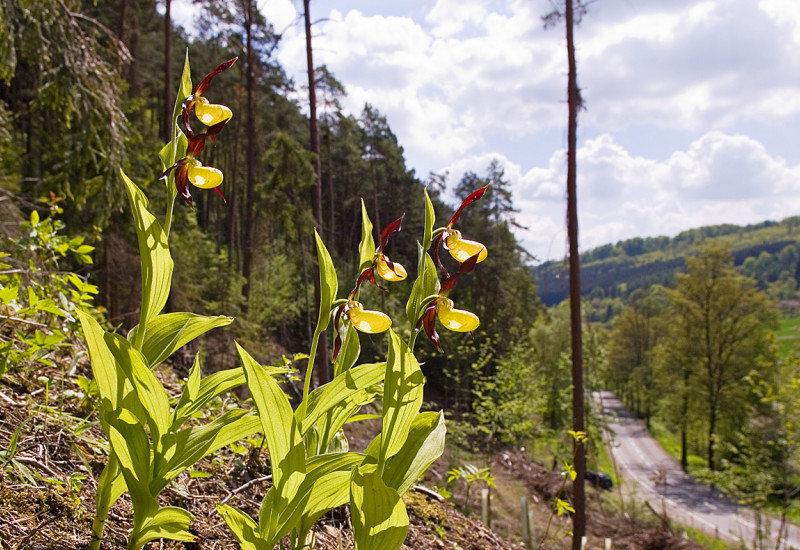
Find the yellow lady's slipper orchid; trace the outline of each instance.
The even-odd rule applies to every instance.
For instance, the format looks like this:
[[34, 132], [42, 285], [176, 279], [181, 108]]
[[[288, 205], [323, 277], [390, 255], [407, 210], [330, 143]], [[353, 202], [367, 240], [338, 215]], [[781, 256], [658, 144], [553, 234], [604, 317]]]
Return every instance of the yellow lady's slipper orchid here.
[[207, 126], [213, 126], [220, 123], [225, 122], [231, 119], [232, 113], [231, 109], [224, 105], [220, 104], [212, 104], [205, 97], [199, 96], [195, 98], [194, 107], [194, 112], [200, 122]]
[[454, 302], [447, 298], [440, 298], [438, 305], [438, 317], [440, 321], [447, 329], [458, 332], [471, 332], [478, 328], [480, 321], [477, 315], [471, 312], [454, 308]]
[[392, 324], [391, 318], [383, 312], [371, 310], [365, 310], [360, 302], [352, 301], [347, 313], [350, 320], [354, 327], [362, 332], [373, 334], [381, 333], [389, 329]]
[[477, 263], [481, 262], [486, 259], [488, 252], [485, 246], [480, 242], [464, 239], [462, 239], [460, 231], [452, 229], [445, 239], [445, 244], [449, 251], [452, 257], [461, 263], [478, 254]]
[[379, 254], [376, 261], [376, 270], [379, 276], [388, 281], [399, 281], [404, 280], [407, 276], [407, 270], [399, 263], [395, 262], [391, 262], [391, 266], [387, 257], [383, 254]]
[[218, 187], [223, 182], [223, 174], [219, 169], [211, 167], [203, 166], [198, 160], [188, 166], [188, 178], [190, 183], [199, 188], [206, 189], [212, 189]]
[[[215, 137], [232, 117], [232, 111], [224, 105], [212, 104], [203, 96], [214, 76], [230, 68], [237, 59], [233, 58], [219, 65], [202, 80], [193, 93], [186, 97], [181, 106], [183, 112], [177, 120], [187, 139], [187, 143], [185, 156], [177, 161], [163, 172], [160, 179], [167, 179], [170, 173], [175, 170], [174, 180], [178, 193], [187, 205], [192, 206], [193, 202], [188, 183], [203, 189], [212, 189], [224, 199], [224, 195], [219, 188], [223, 180], [223, 173], [215, 168], [203, 166], [196, 158], [204, 149], [206, 138], [210, 137], [214, 141]], [[190, 111], [195, 111], [196, 116], [206, 127], [202, 133], [194, 132], [190, 124]]]

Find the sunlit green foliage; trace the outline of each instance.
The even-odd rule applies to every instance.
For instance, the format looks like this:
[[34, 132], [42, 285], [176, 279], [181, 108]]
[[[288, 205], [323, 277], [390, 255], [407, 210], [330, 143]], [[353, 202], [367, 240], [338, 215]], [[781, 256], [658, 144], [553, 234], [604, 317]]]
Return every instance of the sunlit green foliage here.
[[0, 375], [29, 361], [53, 367], [50, 355], [63, 345], [67, 337], [77, 326], [76, 314], [78, 310], [90, 311], [97, 288], [78, 274], [60, 268], [60, 264], [67, 264], [71, 259], [76, 265], [91, 264], [93, 247], [85, 244], [83, 237], [65, 237], [62, 233], [64, 225], [56, 216], [62, 212], [57, 201], [53, 200], [49, 203], [50, 214], [42, 218], [37, 210], [32, 210], [29, 221], [21, 223], [23, 237], [7, 240], [0, 246], [9, 252], [0, 252], [0, 325], [16, 327], [14, 338], [0, 342]]

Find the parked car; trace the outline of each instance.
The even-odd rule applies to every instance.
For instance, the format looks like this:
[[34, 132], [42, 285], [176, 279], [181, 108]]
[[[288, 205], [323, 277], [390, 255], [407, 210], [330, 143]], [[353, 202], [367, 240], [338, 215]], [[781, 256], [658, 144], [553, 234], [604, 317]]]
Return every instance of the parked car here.
[[610, 476], [604, 472], [594, 471], [585, 471], [585, 478], [593, 487], [605, 490], [610, 490], [613, 486], [613, 482]]

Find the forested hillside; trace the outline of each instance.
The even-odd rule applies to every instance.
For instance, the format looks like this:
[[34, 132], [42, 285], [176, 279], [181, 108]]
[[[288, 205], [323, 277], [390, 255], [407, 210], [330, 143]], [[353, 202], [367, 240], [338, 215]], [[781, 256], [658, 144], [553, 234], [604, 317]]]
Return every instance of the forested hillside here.
[[[682, 232], [674, 237], [635, 238], [595, 248], [582, 254], [582, 293], [593, 298], [625, 298], [635, 289], [645, 289], [654, 284], [674, 285], [676, 273], [685, 269], [686, 259], [701, 242], [712, 238], [728, 245], [732, 253], [735, 265], [740, 273], [755, 278], [760, 288], [767, 290], [774, 299], [793, 299], [800, 275], [800, 218], [792, 217], [778, 222], [770, 221], [744, 226], [728, 224], [696, 228]], [[563, 263], [553, 261], [536, 266], [534, 272], [541, 301], [547, 305], [555, 305], [567, 297], [567, 282]]]
[[[228, 106], [234, 114], [224, 131], [196, 159], [225, 173], [220, 193], [194, 193], [194, 205], [176, 204], [173, 224], [175, 280], [167, 309], [236, 316], [231, 332], [241, 341], [261, 342], [265, 360], [306, 348], [312, 333], [316, 255], [312, 232], [316, 225], [338, 268], [355, 282], [361, 233], [361, 205], [363, 199], [377, 232], [403, 215], [403, 227], [388, 247], [392, 258], [405, 265], [416, 264], [418, 234], [424, 223], [423, 191], [426, 185], [442, 224], [453, 211], [438, 198], [446, 185], [454, 189], [459, 201], [475, 189], [491, 183], [483, 203], [463, 218], [464, 232], [490, 249], [487, 273], [454, 289], [453, 299], [485, 320], [476, 344], [492, 340], [500, 353], [509, 346], [518, 326], [530, 323], [538, 311], [533, 279], [509, 226], [513, 202], [501, 165], [491, 164], [484, 175], [468, 174], [458, 183], [441, 176], [422, 177], [406, 167], [402, 148], [385, 116], [369, 104], [359, 113], [343, 113], [339, 101], [348, 91], [324, 66], [316, 67], [316, 95], [319, 120], [321, 213], [315, 224], [314, 201], [315, 174], [308, 117], [308, 85], [289, 79], [273, 55], [281, 39], [253, 2], [196, 2], [200, 35], [191, 39], [156, 9], [157, 3], [140, 0], [46, 2], [3, 4], [0, 91], [1, 190], [27, 214], [35, 207], [45, 216], [48, 208], [38, 199], [56, 197], [68, 235], [82, 235], [96, 250], [93, 265], [79, 267], [99, 288], [96, 304], [103, 307], [108, 321], [124, 330], [132, 327], [140, 286], [135, 247], [119, 170], [144, 187], [156, 208], [163, 208], [164, 188], [157, 152], [168, 137], [176, 91], [187, 51], [191, 58], [195, 83], [222, 61], [238, 57], [232, 68], [217, 75], [209, 98]], [[462, 335], [443, 335], [445, 351], [474, 343]], [[391, 311], [403, 308], [389, 292], [381, 298]], [[432, 366], [440, 357], [431, 346], [425, 351]], [[216, 359], [227, 367], [233, 354], [224, 352]], [[496, 308], [508, 312], [501, 318], [483, 314]]]

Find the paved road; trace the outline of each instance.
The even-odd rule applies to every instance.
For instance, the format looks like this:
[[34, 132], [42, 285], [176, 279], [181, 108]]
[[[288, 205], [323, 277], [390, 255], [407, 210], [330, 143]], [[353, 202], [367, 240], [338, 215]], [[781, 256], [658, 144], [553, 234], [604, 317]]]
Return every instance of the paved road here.
[[[679, 463], [666, 453], [650, 435], [641, 421], [636, 420], [612, 392], [604, 391], [593, 394], [595, 402], [599, 402], [610, 431], [608, 445], [617, 468], [629, 483], [625, 484], [626, 491], [634, 491], [639, 502], [647, 501], [658, 513], [666, 512], [670, 519], [731, 542], [743, 542], [748, 547], [752, 547], [755, 531], [755, 522], [753, 514], [743, 507], [732, 502], [719, 492], [695, 481], [681, 470]], [[800, 528], [787, 524], [788, 536], [781, 547], [800, 549]], [[768, 530], [776, 538], [780, 524], [778, 519], [771, 518]]]

